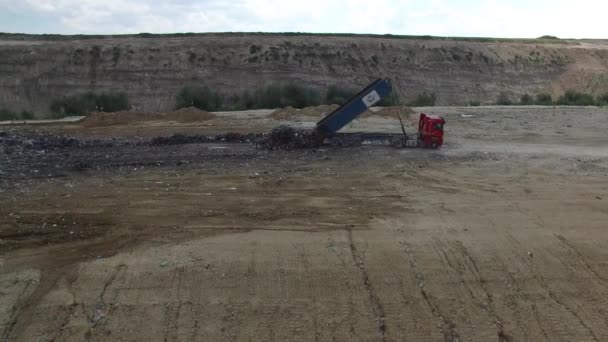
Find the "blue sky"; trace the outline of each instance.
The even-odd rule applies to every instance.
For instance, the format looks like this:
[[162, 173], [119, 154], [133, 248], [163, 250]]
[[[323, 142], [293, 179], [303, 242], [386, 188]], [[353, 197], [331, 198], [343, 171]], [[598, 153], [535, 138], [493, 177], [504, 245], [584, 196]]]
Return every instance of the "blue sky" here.
[[605, 19], [608, 8], [608, 0], [515, 0], [509, 1], [487, 0], [428, 0], [424, 1], [402, 0], [352, 0], [348, 1], [314, 0], [291, 1], [287, 0], [200, 0], [162, 0], [0, 0], [0, 32], [91, 34], [203, 32], [250, 31], [279, 32], [325, 32], [465, 36], [533, 38], [547, 34], [565, 38], [608, 38], [608, 24]]

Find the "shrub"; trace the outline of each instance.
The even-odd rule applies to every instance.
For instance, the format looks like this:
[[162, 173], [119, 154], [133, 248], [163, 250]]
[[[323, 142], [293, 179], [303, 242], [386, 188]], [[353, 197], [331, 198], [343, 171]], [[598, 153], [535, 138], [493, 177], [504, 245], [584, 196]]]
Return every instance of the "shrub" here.
[[276, 83], [268, 85], [255, 91], [253, 98], [248, 101], [252, 103], [250, 108], [273, 108], [289, 106], [300, 108], [317, 105], [321, 104], [321, 96], [315, 89], [291, 82], [287, 84], [280, 84]]
[[118, 63], [120, 59], [121, 54], [121, 50], [119, 46], [114, 46], [112, 50], [112, 58], [114, 66], [116, 66]]
[[538, 105], [551, 105], [553, 104], [553, 100], [551, 95], [546, 93], [541, 93], [536, 96], [535, 104]]
[[29, 111], [23, 110], [20, 114], [20, 119], [25, 120], [31, 120], [35, 119], [35, 117], [33, 113]]
[[422, 92], [424, 93], [419, 94], [414, 100], [409, 103], [408, 102], [408, 106], [415, 107], [434, 106], [436, 102], [436, 95], [433, 93]]
[[595, 105], [594, 97], [590, 94], [582, 93], [570, 90], [563, 95], [558, 98], [557, 103], [559, 105], [566, 105], [587, 106], [591, 106]]
[[608, 93], [604, 94], [597, 97], [596, 102], [598, 106], [608, 106]]
[[0, 121], [16, 120], [18, 117], [17, 113], [14, 112], [6, 108], [0, 108]]
[[381, 99], [376, 105], [382, 107], [399, 105], [400, 102], [399, 101], [397, 97], [392, 93], [382, 98]]
[[501, 92], [497, 99], [496, 104], [499, 105], [511, 105], [513, 104], [507, 93], [502, 93]]
[[253, 109], [255, 106], [255, 102], [253, 97], [250, 92], [246, 90], [247, 91], [244, 91], [240, 99], [241, 102], [243, 107], [246, 109]]
[[223, 98], [219, 93], [215, 92], [204, 86], [185, 86], [178, 94], [176, 98], [176, 109], [187, 107], [195, 107], [202, 110], [215, 111], [222, 109], [223, 103]]
[[253, 98], [254, 104], [254, 108], [276, 108], [282, 106], [281, 102], [282, 92], [281, 86], [278, 84], [271, 84], [265, 87], [257, 89], [254, 94]]
[[336, 85], [330, 85], [327, 90], [325, 98], [325, 104], [343, 104], [350, 98], [356, 94], [357, 92], [351, 89], [340, 88]]
[[470, 100], [468, 104], [470, 106], [480, 106], [480, 104], [481, 104], [479, 100]]
[[282, 106], [290, 106], [300, 108], [317, 105], [321, 104], [320, 95], [316, 90], [294, 83], [288, 83], [282, 90]]
[[523, 105], [533, 105], [534, 103], [534, 99], [531, 95], [527, 94], [525, 94], [521, 96], [520, 100], [520, 104]]
[[98, 111], [111, 112], [129, 109], [129, 103], [128, 96], [124, 93], [103, 93], [99, 95], [92, 92], [87, 92], [87, 93], [54, 99], [51, 103], [50, 109], [53, 117], [58, 118], [68, 116], [78, 116], [85, 115], [93, 111]]
[[0, 109], [0, 121], [17, 120], [30, 120], [34, 119], [34, 115], [32, 112], [24, 110], [20, 112], [16, 112], [3, 107], [1, 108]]
[[536, 39], [554, 40], [559, 40], [559, 38], [555, 36], [549, 35], [544, 35]]
[[100, 95], [95, 95], [93, 96], [96, 108], [106, 112], [112, 112], [129, 109], [129, 103], [128, 96], [124, 93], [103, 93]]
[[233, 94], [225, 99], [223, 109], [232, 111], [236, 111], [243, 110], [247, 109], [244, 104], [242, 100], [240, 95], [236, 94]]

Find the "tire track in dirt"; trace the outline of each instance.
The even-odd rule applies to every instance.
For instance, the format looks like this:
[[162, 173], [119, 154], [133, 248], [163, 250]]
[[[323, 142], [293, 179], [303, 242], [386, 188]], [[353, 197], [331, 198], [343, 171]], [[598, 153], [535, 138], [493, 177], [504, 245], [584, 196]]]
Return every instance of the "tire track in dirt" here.
[[[349, 324], [349, 331], [351, 340], [357, 339], [357, 334], [356, 334], [354, 322], [355, 322], [355, 310], [353, 296], [353, 291], [347, 291], [348, 297], [348, 314], [347, 316]], [[348, 260], [342, 253], [338, 253], [337, 256], [340, 261], [341, 269], [348, 269], [352, 264], [351, 260], [353, 255], [348, 256]], [[341, 279], [342, 282], [347, 283], [349, 282], [349, 276], [342, 276]], [[331, 243], [333, 245], [336, 243], [332, 240]]]
[[385, 312], [383, 306], [377, 294], [374, 289], [372, 284], [362, 256], [357, 249], [354, 243], [352, 230], [347, 230], [349, 245], [352, 257], [356, 266], [360, 271], [369, 298], [372, 304], [374, 313], [377, 318], [378, 330], [383, 342], [386, 341], [386, 337]]
[[105, 302], [104, 297], [110, 285], [115, 281], [121, 271], [128, 269], [126, 264], [120, 264], [115, 267], [115, 268], [111, 275], [105, 283], [99, 296], [98, 297], [98, 302], [104, 305], [105, 307]]
[[79, 304], [75, 303], [73, 303], [67, 306], [67, 312], [61, 324], [57, 330], [56, 331], [54, 336], [49, 339], [50, 342], [53, 342], [61, 338], [63, 334], [63, 332], [69, 323]]
[[487, 298], [487, 305], [483, 306], [493, 319], [494, 320], [494, 324], [497, 330], [498, 342], [512, 342], [512, 337], [504, 332], [503, 319], [497, 314], [494, 301], [492, 295], [487, 286], [487, 281], [482, 274], [476, 261], [468, 250], [461, 241], [456, 240], [455, 245], [460, 252], [469, 262], [473, 267], [471, 270], [476, 277], [477, 282]]
[[12, 321], [10, 321], [2, 335], [3, 336], [3, 340], [1, 341], [7, 341], [8, 337], [9, 336], [5, 334], [9, 334], [12, 330], [16, 324], [16, 317], [18, 310], [19, 304], [22, 300], [23, 295], [24, 295], [31, 284], [29, 281], [24, 287], [17, 297], [15, 303], [11, 309], [10, 317], [14, 317]]
[[[522, 290], [517, 281], [511, 272], [509, 272], [506, 263], [501, 259], [494, 257], [492, 257], [493, 263], [500, 264], [504, 272], [509, 289], [513, 289], [515, 296], [520, 299], [524, 298], [525, 296], [522, 291]], [[538, 325], [540, 331], [547, 341], [549, 337], [544, 327], [540, 318], [540, 314], [537, 307], [535, 303], [531, 303], [531, 308], [534, 318]], [[514, 304], [511, 308], [516, 317], [518, 325], [522, 325], [518, 314], [519, 310], [517, 304]], [[526, 332], [526, 330], [522, 328], [522, 332]]]
[[190, 336], [190, 340], [192, 341], [196, 341], [197, 339], [198, 331], [199, 329], [200, 321], [199, 317], [201, 316], [201, 305], [191, 305], [191, 306], [190, 310], [193, 317], [194, 317], [194, 321], [192, 329]]
[[447, 319], [443, 313], [442, 313], [438, 304], [434, 302], [431, 295], [424, 289], [424, 285], [425, 279], [423, 274], [418, 268], [417, 261], [413, 253], [410, 245], [402, 240], [398, 242], [403, 246], [404, 250], [408, 257], [409, 263], [414, 273], [416, 283], [422, 296], [429, 308], [432, 314], [442, 322], [442, 333], [444, 337], [444, 342], [459, 342], [461, 339], [456, 329], [456, 325], [451, 320]]
[[[183, 285], [183, 275], [186, 269], [182, 266], [177, 267], [174, 273], [174, 283], [177, 282], [176, 291], [176, 297], [177, 305], [173, 304], [168, 308], [165, 322], [164, 337], [164, 341], [178, 341], [178, 335], [179, 323], [181, 311], [183, 304], [187, 304], [187, 302], [183, 302], [180, 297], [181, 297], [181, 292]], [[169, 317], [169, 312], [170, 314], [173, 310], [171, 317]]]
[[[311, 269], [312, 263], [308, 257], [304, 248], [303, 247], [292, 244], [294, 250], [297, 250], [297, 255], [301, 260], [304, 270], [304, 272], [308, 275], [307, 279], [313, 279]], [[315, 312], [313, 312], [312, 317], [313, 323], [313, 327], [315, 338], [315, 342], [320, 341], [320, 334], [318, 318]], [[316, 309], [318, 301], [316, 296], [312, 290], [311, 292], [311, 301], [313, 306], [313, 310]]]
[[600, 282], [604, 284], [604, 286], [608, 285], [608, 280], [597, 272], [594, 268], [592, 268], [588, 261], [576, 247], [568, 240], [563, 236], [559, 234], [554, 234], [559, 241], [568, 249], [575, 254], [587, 270], [590, 273], [596, 277]]
[[36, 289], [28, 298], [24, 298], [21, 303], [17, 302], [13, 308], [14, 316], [11, 321], [3, 332], [2, 337], [2, 342], [7, 342], [12, 341], [12, 337], [19, 329], [21, 325], [27, 326], [28, 322], [22, 322], [30, 320], [36, 310], [35, 306], [50, 290], [56, 286], [60, 279], [73, 268], [64, 267], [55, 270], [52, 272], [44, 272], [40, 282]]
[[[584, 255], [568, 240], [563, 236], [559, 234], [554, 234], [559, 241], [562, 246], [571, 253], [575, 255], [575, 259], [578, 260], [577, 265], [567, 265], [567, 267], [577, 270], [580, 268], [578, 264], [582, 264], [582, 269], [586, 270], [591, 276], [589, 279], [605, 290], [608, 290], [608, 283], [604, 277], [591, 266]], [[602, 308], [606, 307], [605, 302], [606, 301], [602, 301], [599, 308], [596, 309], [605, 324], [608, 324], [608, 315]], [[597, 294], [598, 298], [604, 298], [603, 293], [601, 294]]]
[[[107, 309], [107, 305], [104, 298], [108, 289], [114, 282], [120, 273], [127, 269], [127, 265], [123, 264], [120, 264], [115, 267], [110, 276], [106, 281], [103, 286], [101, 291], [97, 299], [97, 304], [96, 302], [93, 315], [89, 321], [91, 324], [84, 336], [86, 341], [91, 341], [93, 336], [92, 335], [94, 331], [97, 326], [97, 323], [103, 319], [103, 317], [99, 317], [97, 321], [95, 319], [96, 311], [100, 310], [102, 312]], [[110, 313], [111, 307], [107, 313], [108, 314]]]
[[[597, 336], [593, 330], [576, 311], [570, 306], [561, 300], [559, 296], [551, 289], [546, 280], [534, 264], [528, 259], [521, 257], [522, 263], [526, 265], [530, 271], [532, 275], [537, 281], [539, 283], [540, 287], [544, 289], [552, 300], [561, 307], [574, 317], [579, 324], [587, 331], [590, 336], [594, 341], [599, 342], [600, 340]], [[511, 235], [507, 235], [513, 241], [511, 242], [517, 245], [521, 245], [520, 242]]]

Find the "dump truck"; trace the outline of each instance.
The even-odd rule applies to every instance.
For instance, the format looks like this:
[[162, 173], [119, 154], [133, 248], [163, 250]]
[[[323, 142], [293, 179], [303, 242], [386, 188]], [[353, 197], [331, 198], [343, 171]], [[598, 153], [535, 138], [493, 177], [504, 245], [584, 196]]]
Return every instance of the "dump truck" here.
[[419, 121], [417, 134], [410, 135], [406, 133], [398, 113], [402, 133], [398, 134], [392, 133], [373, 133], [369, 132], [343, 133], [338, 132], [364, 112], [392, 93], [392, 87], [390, 81], [385, 79], [377, 79], [335, 110], [328, 114], [316, 124], [315, 131], [324, 138], [325, 144], [336, 145], [379, 144], [400, 147], [440, 148], [443, 144], [443, 136], [445, 120], [440, 116], [421, 113]]

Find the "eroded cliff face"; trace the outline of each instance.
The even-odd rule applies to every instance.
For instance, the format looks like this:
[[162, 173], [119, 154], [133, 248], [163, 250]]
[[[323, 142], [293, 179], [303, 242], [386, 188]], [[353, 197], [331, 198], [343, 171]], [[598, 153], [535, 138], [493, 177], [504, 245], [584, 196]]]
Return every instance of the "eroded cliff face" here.
[[184, 86], [190, 84], [204, 84], [227, 95], [257, 88], [269, 82], [294, 81], [321, 89], [331, 84], [358, 89], [377, 77], [390, 77], [402, 97], [409, 100], [424, 91], [436, 93], [440, 105], [460, 105], [475, 101], [494, 103], [501, 92], [506, 92], [515, 100], [525, 93], [533, 94], [548, 92], [556, 96], [569, 89], [601, 94], [608, 92], [608, 41], [586, 41], [551, 43], [509, 42], [492, 43], [359, 37], [281, 36], [232, 35], [186, 38], [118, 38], [54, 41], [27, 40], [23, 41], [0, 41], [0, 104], [16, 110], [34, 110], [40, 115], [46, 113], [53, 98], [90, 91], [126, 91], [137, 108], [144, 110], [159, 110], [172, 108], [176, 93]]

